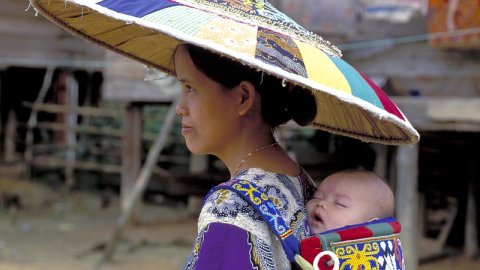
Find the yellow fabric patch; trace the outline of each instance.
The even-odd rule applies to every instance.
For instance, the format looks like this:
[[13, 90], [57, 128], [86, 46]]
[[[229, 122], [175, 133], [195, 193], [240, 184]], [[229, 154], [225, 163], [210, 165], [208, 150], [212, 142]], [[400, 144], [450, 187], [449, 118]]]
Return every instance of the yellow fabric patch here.
[[351, 90], [350, 86], [348, 82], [341, 72], [325, 53], [317, 49], [313, 46], [299, 41], [295, 41], [302, 55], [302, 59], [304, 63], [307, 72], [308, 78], [314, 81], [329, 87], [346, 93], [351, 94]]
[[233, 50], [250, 56], [254, 56], [257, 42], [256, 35], [256, 27], [244, 24], [236, 23], [230, 20], [226, 20], [220, 17], [217, 17], [201, 28], [197, 34], [196, 37], [206, 40], [211, 40], [213, 43], [221, 45]]

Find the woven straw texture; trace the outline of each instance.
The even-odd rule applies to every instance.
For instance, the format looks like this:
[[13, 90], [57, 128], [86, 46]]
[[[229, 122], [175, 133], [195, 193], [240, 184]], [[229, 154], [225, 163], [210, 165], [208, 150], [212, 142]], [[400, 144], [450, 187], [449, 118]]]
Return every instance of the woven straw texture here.
[[316, 128], [366, 141], [387, 144], [408, 144], [417, 142], [420, 136], [392, 101], [376, 85], [347, 63], [341, 59], [340, 51], [322, 38], [306, 30], [264, 0], [51, 0], [30, 0], [36, 10], [55, 23], [91, 42], [117, 52], [152, 67], [172, 74], [176, 74], [171, 60], [176, 47], [183, 43], [191, 43], [200, 46], [301, 86], [315, 94], [318, 114], [311, 125]]

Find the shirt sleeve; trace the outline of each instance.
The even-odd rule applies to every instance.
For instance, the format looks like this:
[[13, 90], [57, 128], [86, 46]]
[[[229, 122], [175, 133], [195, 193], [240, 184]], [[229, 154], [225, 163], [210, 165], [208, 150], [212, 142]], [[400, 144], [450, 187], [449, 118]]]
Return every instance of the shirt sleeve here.
[[243, 269], [247, 270], [252, 269], [262, 269], [258, 262], [258, 254], [255, 254], [258, 249], [252, 242], [254, 236], [250, 234], [246, 231], [234, 225], [218, 223], [214, 223], [209, 225], [204, 234], [203, 241], [199, 247], [197, 263], [194, 269], [199, 270], [221, 270], [232, 269], [230, 270]]
[[248, 269], [264, 270], [285, 269], [285, 267], [278, 268], [278, 258], [274, 259], [271, 243], [267, 243], [256, 235], [254, 230], [243, 228], [242, 223], [236, 218], [240, 215], [247, 215], [252, 223], [257, 221], [264, 225], [264, 222], [256, 211], [246, 202], [234, 193], [224, 193], [224, 191], [217, 191], [208, 198], [201, 215], [200, 221], [208, 217], [208, 223], [202, 222], [201, 229], [198, 235], [192, 252], [183, 269], [207, 270], [227, 270]]

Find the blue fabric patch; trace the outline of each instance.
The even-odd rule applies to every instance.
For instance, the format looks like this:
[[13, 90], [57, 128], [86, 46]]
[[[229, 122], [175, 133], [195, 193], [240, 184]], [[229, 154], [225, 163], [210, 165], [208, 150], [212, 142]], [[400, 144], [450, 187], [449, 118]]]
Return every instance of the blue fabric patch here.
[[335, 57], [329, 56], [330, 59], [343, 74], [347, 80], [349, 84], [351, 89], [352, 95], [370, 103], [383, 110], [384, 108], [376, 93], [359, 73], [355, 69], [342, 59]]
[[178, 5], [178, 3], [173, 2], [169, 0], [105, 0], [98, 3], [99, 5], [117, 12], [132, 16], [139, 18], [165, 8]]

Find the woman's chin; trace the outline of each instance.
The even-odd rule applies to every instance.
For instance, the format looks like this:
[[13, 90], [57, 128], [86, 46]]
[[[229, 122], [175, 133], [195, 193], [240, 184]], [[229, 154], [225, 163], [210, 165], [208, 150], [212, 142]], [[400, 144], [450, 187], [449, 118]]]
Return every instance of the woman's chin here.
[[186, 145], [189, 151], [194, 154], [206, 154], [206, 153], [202, 147], [192, 142], [189, 142], [186, 138]]
[[198, 149], [193, 146], [189, 146], [188, 142], [187, 144], [187, 147], [190, 152], [194, 154], [201, 154], [200, 151], [196, 150]]

